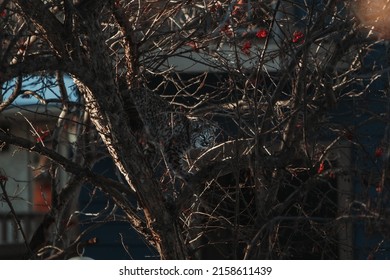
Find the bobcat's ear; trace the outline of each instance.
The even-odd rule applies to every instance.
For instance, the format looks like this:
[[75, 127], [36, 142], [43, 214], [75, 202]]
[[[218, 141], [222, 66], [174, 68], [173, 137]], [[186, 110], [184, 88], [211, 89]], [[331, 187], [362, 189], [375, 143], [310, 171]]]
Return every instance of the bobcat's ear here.
[[191, 129], [196, 131], [200, 129], [202, 127], [203, 123], [199, 118], [195, 117], [188, 117]]

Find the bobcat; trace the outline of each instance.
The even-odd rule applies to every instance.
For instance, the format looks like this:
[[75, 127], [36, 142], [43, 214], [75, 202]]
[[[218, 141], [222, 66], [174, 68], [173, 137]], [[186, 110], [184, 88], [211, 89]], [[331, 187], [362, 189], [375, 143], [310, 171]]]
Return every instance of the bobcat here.
[[160, 149], [169, 168], [176, 176], [187, 181], [189, 173], [184, 170], [182, 166], [183, 158], [186, 152], [192, 149], [205, 149], [214, 145], [216, 136], [216, 126], [210, 122], [196, 118], [190, 118], [179, 112], [175, 112], [170, 104], [152, 91], [145, 88], [133, 90], [131, 96], [142, 121], [147, 134], [154, 145]]

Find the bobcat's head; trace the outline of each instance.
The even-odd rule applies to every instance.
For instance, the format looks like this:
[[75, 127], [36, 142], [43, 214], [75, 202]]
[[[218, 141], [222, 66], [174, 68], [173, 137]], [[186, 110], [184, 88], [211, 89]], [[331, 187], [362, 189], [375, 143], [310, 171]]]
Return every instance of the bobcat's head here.
[[190, 135], [191, 147], [197, 149], [205, 149], [211, 147], [215, 144], [217, 128], [214, 124], [208, 121], [201, 120], [196, 118], [192, 118], [191, 120], [190, 118], [190, 132], [189, 130]]

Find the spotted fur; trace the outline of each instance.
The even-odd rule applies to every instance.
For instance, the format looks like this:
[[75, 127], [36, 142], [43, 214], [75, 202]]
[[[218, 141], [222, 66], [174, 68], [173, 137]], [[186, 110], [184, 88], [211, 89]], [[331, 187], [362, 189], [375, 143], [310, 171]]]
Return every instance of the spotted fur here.
[[174, 111], [173, 107], [165, 100], [150, 90], [146, 89], [134, 90], [131, 94], [140, 117], [144, 125], [146, 131], [152, 142], [161, 150], [169, 169], [178, 177], [186, 179], [188, 174], [182, 167], [182, 162], [186, 152], [192, 149], [206, 149], [214, 145], [216, 136], [216, 129], [215, 125], [207, 121], [196, 118], [190, 118], [182, 113]]

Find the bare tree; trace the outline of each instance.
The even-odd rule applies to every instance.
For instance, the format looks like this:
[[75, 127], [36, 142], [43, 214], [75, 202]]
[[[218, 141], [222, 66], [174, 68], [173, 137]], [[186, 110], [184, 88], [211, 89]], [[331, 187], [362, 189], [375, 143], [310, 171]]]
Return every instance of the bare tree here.
[[[0, 81], [3, 85], [0, 112], [9, 108], [18, 97], [36, 98], [40, 103], [58, 105], [59, 113], [52, 116], [56, 124], [49, 129], [50, 146], [32, 136], [44, 137], [38, 130], [25, 139], [0, 129], [0, 141], [46, 157], [52, 192], [51, 211], [47, 214], [34, 240], [42, 239], [34, 248], [47, 258], [61, 258], [80, 245], [82, 234], [66, 237], [66, 224], [78, 214], [69, 210], [83, 184], [91, 184], [106, 193], [125, 214], [124, 219], [156, 249], [162, 259], [219, 258], [278, 258], [352, 258], [352, 227], [356, 221], [371, 224], [384, 240], [388, 230], [383, 211], [387, 203], [388, 129], [388, 111], [387, 84], [374, 93], [382, 107], [371, 107], [364, 103], [388, 71], [387, 61], [380, 64], [369, 56], [369, 50], [379, 47], [387, 50], [387, 45], [379, 39], [384, 30], [363, 25], [354, 15], [362, 1], [163, 1], [63, 1], [3, 0], [0, 5], [1, 17]], [[164, 162], [164, 157], [152, 143], [133, 97], [141, 89], [147, 89], [146, 94], [157, 94], [162, 102], [169, 101], [172, 112], [190, 118], [205, 118], [219, 126], [217, 143], [206, 151], [192, 150], [187, 154], [186, 179], [178, 178]], [[58, 98], [48, 98], [36, 91], [23, 90], [26, 78], [32, 76], [52, 77], [59, 89]], [[93, 165], [105, 156], [111, 158], [119, 172], [115, 180], [93, 172]], [[364, 129], [373, 122], [379, 124], [381, 144], [376, 145], [366, 139]], [[62, 155], [58, 148], [65, 131], [73, 134], [72, 157]], [[71, 94], [64, 84], [64, 75], [71, 77], [78, 90]], [[57, 180], [61, 170], [67, 174], [67, 184], [61, 187]], [[352, 181], [366, 191], [353, 194]], [[376, 186], [374, 198], [367, 193], [372, 184]], [[57, 229], [49, 236], [43, 233], [50, 227]], [[372, 162], [370, 166], [363, 166], [363, 157]], [[113, 212], [108, 211], [103, 216], [112, 218]]]

